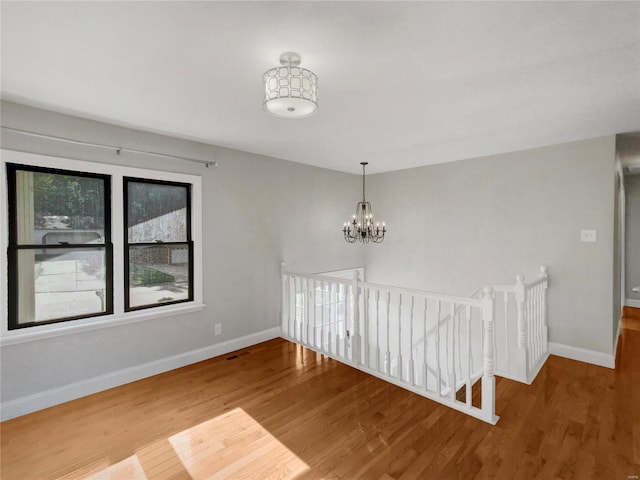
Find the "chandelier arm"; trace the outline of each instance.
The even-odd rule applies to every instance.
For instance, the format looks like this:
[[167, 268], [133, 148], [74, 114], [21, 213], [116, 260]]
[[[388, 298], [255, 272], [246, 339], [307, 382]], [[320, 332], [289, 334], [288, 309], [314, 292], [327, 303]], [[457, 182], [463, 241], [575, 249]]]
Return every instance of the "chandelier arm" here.
[[356, 243], [354, 242], [358, 239], [357, 238], [351, 235], [350, 232], [344, 232], [344, 237], [347, 242], [352, 243]]

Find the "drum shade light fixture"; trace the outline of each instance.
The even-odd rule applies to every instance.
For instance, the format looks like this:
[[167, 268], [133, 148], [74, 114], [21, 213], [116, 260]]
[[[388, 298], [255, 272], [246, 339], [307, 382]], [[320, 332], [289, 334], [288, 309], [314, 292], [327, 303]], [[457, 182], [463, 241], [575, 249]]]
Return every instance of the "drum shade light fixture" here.
[[301, 59], [300, 54], [293, 52], [285, 52], [280, 57], [281, 66], [272, 68], [266, 71], [263, 76], [265, 92], [263, 107], [268, 113], [281, 118], [298, 119], [310, 117], [318, 111], [318, 78], [312, 71], [300, 67]]

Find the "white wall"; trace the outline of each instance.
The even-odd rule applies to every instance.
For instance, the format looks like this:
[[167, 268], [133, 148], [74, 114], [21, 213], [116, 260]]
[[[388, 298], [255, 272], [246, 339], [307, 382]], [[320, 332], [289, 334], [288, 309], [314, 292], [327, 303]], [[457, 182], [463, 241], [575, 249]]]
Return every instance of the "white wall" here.
[[[294, 269], [306, 271], [336, 270], [363, 264], [362, 251], [342, 239], [341, 226], [352, 207], [352, 193], [359, 188], [359, 177], [257, 155], [129, 129], [4, 102], [2, 102], [2, 126], [28, 130], [80, 140], [122, 146], [220, 162], [220, 168], [206, 168], [201, 164], [124, 153], [119, 157], [111, 151], [21, 136], [14, 133], [2, 132], [2, 148], [68, 158], [203, 175], [204, 294], [205, 310], [178, 317], [168, 317], [25, 343], [1, 346], [1, 394], [3, 403], [127, 369], [279, 326], [280, 296], [280, 263], [283, 259]], [[214, 337], [213, 323], [221, 323], [223, 335]]]
[[[293, 270], [314, 272], [367, 266], [367, 280], [464, 295], [487, 283], [511, 283], [519, 271], [531, 278], [541, 263], [549, 266], [551, 278], [549, 299], [551, 341], [611, 354], [613, 276], [614, 138], [609, 137], [472, 160], [367, 176], [367, 195], [379, 220], [386, 220], [391, 231], [381, 245], [351, 245], [342, 240], [341, 226], [359, 199], [360, 177], [189, 141], [157, 135], [3, 102], [1, 125], [87, 141], [117, 145], [221, 162], [217, 170], [193, 163], [128, 154], [119, 157], [110, 151], [2, 133], [2, 148], [70, 158], [203, 175], [205, 311], [1, 347], [2, 404], [157, 361], [262, 331], [278, 325], [280, 295], [279, 262], [284, 259]], [[579, 243], [580, 228], [597, 228], [598, 243]], [[213, 323], [223, 324], [223, 336], [213, 337]]]
[[[550, 286], [548, 299], [550, 340], [565, 345], [608, 354], [612, 353], [613, 274], [615, 137], [610, 136], [589, 140], [451, 163], [374, 175], [367, 178], [367, 199], [371, 201], [377, 218], [386, 221], [389, 227], [388, 236], [382, 244], [368, 246], [365, 262], [368, 280], [465, 296], [484, 284], [512, 284], [519, 272], [532, 279], [542, 264], [549, 266]], [[580, 229], [597, 229], [597, 243], [580, 243]]]
[[634, 293], [631, 289], [640, 285], [640, 174], [625, 176], [625, 189], [626, 199], [625, 214], [626, 218], [625, 233], [626, 240], [625, 249], [625, 293], [628, 306], [640, 307], [640, 295]]

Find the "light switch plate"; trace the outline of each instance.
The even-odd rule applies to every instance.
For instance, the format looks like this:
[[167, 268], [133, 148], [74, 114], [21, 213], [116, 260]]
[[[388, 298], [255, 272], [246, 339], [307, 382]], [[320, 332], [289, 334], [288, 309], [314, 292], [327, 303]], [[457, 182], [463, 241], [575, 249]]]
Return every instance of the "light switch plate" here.
[[597, 232], [594, 228], [590, 230], [581, 230], [581, 234], [580, 237], [581, 242], [596, 242], [597, 240]]

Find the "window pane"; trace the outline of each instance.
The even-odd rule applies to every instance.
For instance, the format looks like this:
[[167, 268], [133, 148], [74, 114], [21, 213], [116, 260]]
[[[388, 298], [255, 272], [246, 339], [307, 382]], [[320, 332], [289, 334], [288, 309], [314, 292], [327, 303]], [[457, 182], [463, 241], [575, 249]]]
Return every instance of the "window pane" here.
[[189, 300], [189, 248], [187, 243], [183, 245], [129, 247], [129, 307], [133, 308], [185, 300]]
[[187, 206], [188, 190], [187, 186], [167, 185], [128, 181], [128, 203], [127, 207], [128, 219], [128, 243], [145, 243], [158, 241], [169, 242], [180, 242], [187, 241]]
[[105, 209], [105, 183], [103, 179], [70, 175], [16, 170], [16, 207], [17, 238], [18, 244], [58, 244], [62, 242], [73, 243], [104, 243]]
[[52, 320], [69, 317], [88, 316], [106, 312], [105, 252], [104, 248], [60, 249], [17, 250], [18, 303], [17, 307], [19, 324]]

